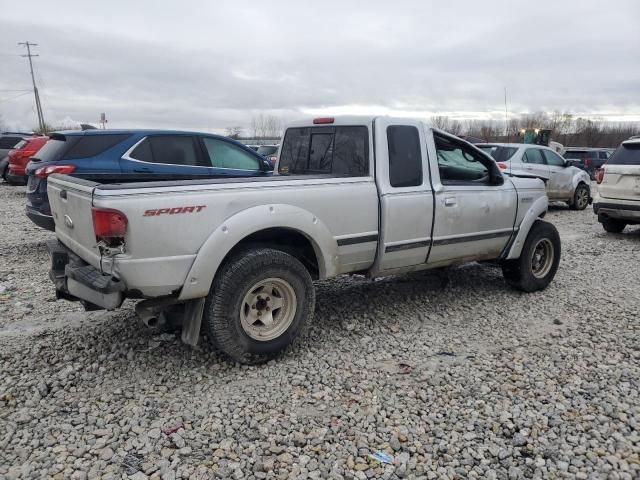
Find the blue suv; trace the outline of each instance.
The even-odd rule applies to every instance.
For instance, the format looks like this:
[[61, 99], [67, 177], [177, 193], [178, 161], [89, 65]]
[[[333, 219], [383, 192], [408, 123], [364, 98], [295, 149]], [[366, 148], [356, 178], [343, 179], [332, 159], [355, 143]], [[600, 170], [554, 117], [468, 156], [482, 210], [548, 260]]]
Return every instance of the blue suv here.
[[72, 174], [78, 177], [107, 183], [120, 181], [192, 179], [202, 177], [233, 177], [271, 175], [272, 168], [266, 159], [241, 143], [219, 135], [177, 131], [141, 130], [88, 130], [51, 133], [49, 140], [31, 160], [26, 169], [28, 178], [26, 215], [38, 226], [54, 231], [55, 227], [47, 196], [47, 177], [54, 173]]

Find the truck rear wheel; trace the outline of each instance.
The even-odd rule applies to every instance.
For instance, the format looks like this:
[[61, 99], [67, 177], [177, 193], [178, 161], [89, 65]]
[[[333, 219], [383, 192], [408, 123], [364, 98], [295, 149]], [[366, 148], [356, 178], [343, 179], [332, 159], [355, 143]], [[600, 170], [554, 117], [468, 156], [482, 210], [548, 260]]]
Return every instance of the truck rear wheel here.
[[203, 318], [212, 344], [236, 361], [247, 364], [258, 364], [274, 358], [286, 349], [303, 333], [313, 314], [315, 303], [315, 294], [310, 274], [300, 261], [283, 251], [267, 248], [257, 248], [240, 252], [226, 262], [216, 277], [206, 301]]
[[530, 230], [519, 258], [505, 261], [502, 266], [504, 278], [510, 286], [523, 291], [530, 292], [545, 289], [553, 279], [557, 271], [561, 253], [561, 245], [558, 230], [551, 224], [541, 220], [536, 220]]

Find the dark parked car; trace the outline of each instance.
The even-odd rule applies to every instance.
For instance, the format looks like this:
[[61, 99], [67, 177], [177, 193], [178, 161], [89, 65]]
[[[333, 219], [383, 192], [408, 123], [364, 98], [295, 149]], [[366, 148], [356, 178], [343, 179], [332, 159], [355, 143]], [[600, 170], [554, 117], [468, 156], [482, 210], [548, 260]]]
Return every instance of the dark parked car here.
[[210, 177], [236, 177], [266, 175], [271, 174], [272, 170], [265, 158], [235, 140], [216, 135], [181, 131], [135, 130], [88, 130], [52, 133], [50, 139], [27, 166], [28, 181], [26, 214], [33, 222], [42, 227], [51, 230], [55, 229], [47, 195], [47, 176], [56, 173], [72, 174], [77, 177], [104, 182], [183, 179]]
[[613, 149], [574, 148], [570, 147], [565, 150], [565, 152], [563, 156], [568, 162], [571, 165], [586, 171], [590, 176], [592, 180], [595, 179], [595, 171], [601, 167], [613, 153]]
[[279, 145], [262, 145], [258, 147], [257, 152], [261, 155], [268, 159], [272, 167], [275, 166]]
[[8, 171], [9, 159], [9, 152], [16, 147], [19, 143], [33, 135], [34, 134], [19, 132], [2, 132], [0, 135], [0, 175], [6, 182], [6, 175]]

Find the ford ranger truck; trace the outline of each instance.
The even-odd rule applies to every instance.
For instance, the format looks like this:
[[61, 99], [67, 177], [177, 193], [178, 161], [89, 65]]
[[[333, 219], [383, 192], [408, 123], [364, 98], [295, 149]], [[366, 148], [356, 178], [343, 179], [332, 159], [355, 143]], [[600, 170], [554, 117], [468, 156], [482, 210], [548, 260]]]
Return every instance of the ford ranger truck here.
[[86, 309], [118, 309], [125, 298], [140, 299], [135, 311], [148, 326], [181, 316], [183, 342], [196, 345], [202, 324], [214, 346], [241, 363], [260, 363], [277, 356], [299, 337], [313, 317], [315, 298], [313, 282], [345, 274], [364, 274], [370, 278], [486, 260], [501, 265], [507, 284], [528, 293], [546, 288], [553, 279], [560, 261], [561, 247], [556, 227], [540, 219], [546, 212], [548, 202], [541, 179], [504, 177], [492, 158], [469, 143], [417, 120], [382, 117], [335, 117], [295, 122], [285, 129], [274, 177], [107, 183], [99, 183], [66, 175], [51, 175], [48, 188], [57, 239], [48, 244], [52, 265], [50, 274], [59, 298], [82, 301]]

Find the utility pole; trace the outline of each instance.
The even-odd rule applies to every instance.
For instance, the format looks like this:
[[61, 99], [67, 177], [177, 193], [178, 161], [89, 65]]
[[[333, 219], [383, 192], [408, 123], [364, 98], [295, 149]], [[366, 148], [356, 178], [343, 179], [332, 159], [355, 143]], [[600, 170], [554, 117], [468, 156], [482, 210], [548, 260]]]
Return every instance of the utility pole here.
[[507, 89], [505, 85], [504, 90], [504, 94], [505, 114], [505, 134], [507, 137], [507, 143], [511, 142], [510, 141], [510, 137], [508, 121], [507, 99]]
[[37, 44], [27, 41], [18, 43], [18, 45], [26, 46], [28, 54], [21, 57], [26, 57], [29, 59], [30, 71], [32, 79], [34, 94], [39, 126], [41, 133], [45, 134], [45, 124], [41, 104], [38, 90], [36, 85], [32, 61], [32, 57], [40, 56], [37, 54], [32, 54], [30, 48], [31, 47], [39, 46]]

